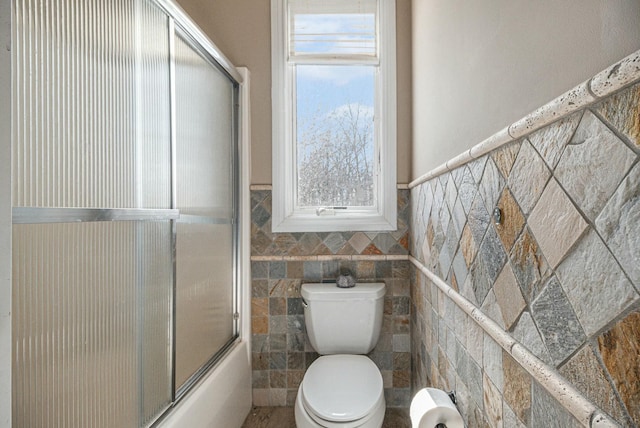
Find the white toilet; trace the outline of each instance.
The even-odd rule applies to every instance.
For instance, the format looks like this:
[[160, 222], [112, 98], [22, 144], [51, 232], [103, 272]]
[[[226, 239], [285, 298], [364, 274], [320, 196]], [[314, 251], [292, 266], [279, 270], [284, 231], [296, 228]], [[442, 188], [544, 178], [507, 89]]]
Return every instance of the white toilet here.
[[359, 283], [353, 288], [339, 288], [332, 284], [302, 284], [301, 292], [303, 299], [306, 329], [312, 346], [321, 356], [308, 369], [299, 388], [295, 405], [295, 419], [298, 428], [316, 428], [320, 427], [339, 428], [381, 428], [384, 419], [385, 405], [382, 376], [376, 365], [365, 355], [373, 349], [378, 341], [382, 325], [385, 283]]

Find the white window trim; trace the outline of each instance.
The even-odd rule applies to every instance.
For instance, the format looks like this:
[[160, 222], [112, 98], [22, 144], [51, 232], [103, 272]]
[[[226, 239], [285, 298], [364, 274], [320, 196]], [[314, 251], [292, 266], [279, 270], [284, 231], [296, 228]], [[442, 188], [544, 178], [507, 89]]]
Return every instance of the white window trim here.
[[292, 74], [287, 65], [287, 0], [271, 0], [272, 98], [272, 176], [273, 183], [272, 232], [379, 231], [397, 230], [397, 201], [396, 140], [397, 136], [396, 67], [396, 28], [395, 0], [380, 0], [379, 21], [380, 34], [379, 41], [380, 63], [379, 68], [380, 78], [376, 79], [376, 102], [375, 111], [383, 120], [376, 120], [379, 153], [377, 199], [377, 211], [364, 211], [350, 210], [346, 212], [328, 210], [327, 215], [319, 215], [309, 210], [295, 210], [294, 201], [295, 172], [293, 138], [295, 128], [293, 122]]

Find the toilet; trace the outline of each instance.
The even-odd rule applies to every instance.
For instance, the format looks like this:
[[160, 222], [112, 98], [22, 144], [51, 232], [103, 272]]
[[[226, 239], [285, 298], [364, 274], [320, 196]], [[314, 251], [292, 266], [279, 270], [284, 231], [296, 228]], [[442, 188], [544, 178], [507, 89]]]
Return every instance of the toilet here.
[[295, 419], [297, 428], [316, 428], [320, 427], [337, 428], [381, 428], [386, 406], [384, 395], [382, 375], [376, 365], [366, 356], [377, 344], [382, 326], [385, 283], [359, 283], [350, 288], [339, 288], [334, 284], [307, 283], [301, 286], [306, 328], [311, 345], [321, 356], [313, 362], [307, 370], [299, 388], [295, 405]]

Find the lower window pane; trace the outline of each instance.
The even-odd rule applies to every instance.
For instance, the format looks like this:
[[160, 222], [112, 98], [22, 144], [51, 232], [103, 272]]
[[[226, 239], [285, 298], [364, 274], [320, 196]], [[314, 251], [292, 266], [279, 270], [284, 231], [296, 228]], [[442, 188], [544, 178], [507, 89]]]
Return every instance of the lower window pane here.
[[296, 70], [296, 109], [297, 203], [299, 207], [337, 206], [344, 207], [369, 207], [375, 205], [375, 128], [374, 124], [375, 66], [297, 65]]

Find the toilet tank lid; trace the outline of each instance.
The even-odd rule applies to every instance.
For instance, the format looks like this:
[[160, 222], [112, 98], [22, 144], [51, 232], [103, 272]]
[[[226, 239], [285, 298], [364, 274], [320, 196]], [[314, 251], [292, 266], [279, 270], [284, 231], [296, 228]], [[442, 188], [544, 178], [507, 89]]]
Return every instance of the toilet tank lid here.
[[355, 287], [347, 288], [339, 288], [333, 283], [306, 283], [301, 285], [301, 294], [304, 299], [308, 301], [317, 301], [342, 300], [346, 298], [353, 299], [375, 299], [382, 298], [385, 294], [385, 284], [380, 282], [375, 283], [357, 283]]

